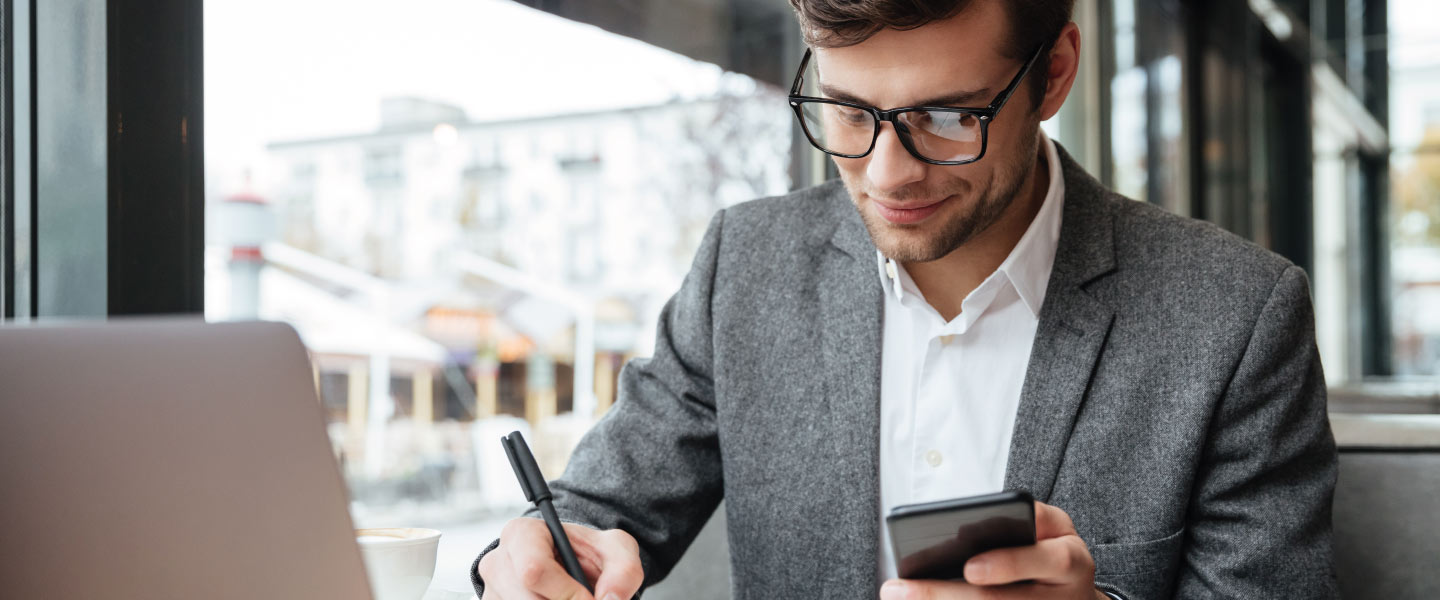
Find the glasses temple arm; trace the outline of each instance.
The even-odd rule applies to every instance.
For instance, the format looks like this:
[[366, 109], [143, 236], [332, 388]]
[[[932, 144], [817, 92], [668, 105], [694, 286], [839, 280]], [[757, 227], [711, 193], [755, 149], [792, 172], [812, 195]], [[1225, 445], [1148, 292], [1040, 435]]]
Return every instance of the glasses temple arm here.
[[808, 47], [797, 70], [794, 81], [789, 95], [798, 95], [803, 85], [803, 74], [811, 57], [811, 51]]
[[992, 114], [998, 111], [1008, 100], [1018, 88], [1020, 84], [1026, 77], [1035, 63], [1045, 50], [1045, 45], [1041, 45], [1032, 55], [1020, 71], [1007, 87], [990, 105], [988, 109]]

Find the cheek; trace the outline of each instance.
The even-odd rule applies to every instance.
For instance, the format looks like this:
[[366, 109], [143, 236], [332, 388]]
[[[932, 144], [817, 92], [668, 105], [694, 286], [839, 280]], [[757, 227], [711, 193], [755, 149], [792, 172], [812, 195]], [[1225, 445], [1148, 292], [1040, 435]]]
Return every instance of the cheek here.
[[[1039, 122], [1028, 115], [1018, 111], [1007, 118], [999, 117], [990, 125], [988, 136], [986, 157], [981, 162], [988, 161], [992, 155], [1012, 158], [1018, 152], [1023, 150], [1028, 144], [1022, 143], [1024, 136], [1033, 136], [1038, 135]], [[1009, 101], [1013, 103], [1022, 102], [1018, 94]], [[1012, 105], [1007, 104], [1007, 111]], [[1023, 102], [1029, 102], [1027, 97]]]
[[[848, 159], [831, 157], [843, 182], [852, 195], [865, 190], [870, 186], [865, 184], [865, 177], [866, 159]], [[852, 201], [856, 200], [852, 196]]]
[[843, 178], [848, 181], [858, 181], [857, 177], [863, 177], [868, 163], [868, 156], [857, 159], [850, 159], [830, 156], [830, 158]]
[[936, 189], [957, 197], [967, 203], [974, 197], [981, 195], [991, 180], [993, 171], [990, 167], [994, 166], [983, 160], [978, 163], [949, 167], [941, 179], [933, 183]]

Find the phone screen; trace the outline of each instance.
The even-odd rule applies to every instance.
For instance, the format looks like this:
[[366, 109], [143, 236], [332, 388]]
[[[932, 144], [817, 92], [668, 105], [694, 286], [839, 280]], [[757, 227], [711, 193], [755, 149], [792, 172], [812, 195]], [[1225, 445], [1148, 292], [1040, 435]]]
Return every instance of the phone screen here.
[[1035, 543], [1034, 501], [1026, 492], [1003, 492], [988, 495], [897, 507], [886, 518], [899, 577], [909, 579], [962, 580], [964, 563], [975, 555], [997, 548], [1023, 546]]

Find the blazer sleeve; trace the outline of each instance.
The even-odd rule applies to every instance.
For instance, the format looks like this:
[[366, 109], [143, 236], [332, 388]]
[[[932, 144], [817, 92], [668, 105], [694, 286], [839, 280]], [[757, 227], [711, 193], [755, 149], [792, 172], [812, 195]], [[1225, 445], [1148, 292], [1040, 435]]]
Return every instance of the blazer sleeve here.
[[1331, 508], [1337, 470], [1337, 454], [1327, 415], [1325, 382], [1314, 336], [1313, 312], [1306, 275], [1293, 265], [1282, 272], [1257, 320], [1247, 347], [1213, 417], [1188, 512], [1188, 532], [1177, 584], [1177, 598], [1333, 598], [1337, 597], [1331, 541]]
[[[724, 221], [723, 210], [712, 219], [680, 291], [663, 307], [652, 358], [631, 360], [621, 371], [616, 404], [579, 442], [562, 477], [550, 484], [560, 519], [599, 529], [623, 529], [638, 541], [646, 588], [666, 576], [715, 510], [722, 496], [722, 477], [714, 398], [711, 302]], [[483, 596], [484, 585], [477, 575], [478, 557], [470, 572], [477, 594]], [[485, 553], [498, 546], [492, 543]]]

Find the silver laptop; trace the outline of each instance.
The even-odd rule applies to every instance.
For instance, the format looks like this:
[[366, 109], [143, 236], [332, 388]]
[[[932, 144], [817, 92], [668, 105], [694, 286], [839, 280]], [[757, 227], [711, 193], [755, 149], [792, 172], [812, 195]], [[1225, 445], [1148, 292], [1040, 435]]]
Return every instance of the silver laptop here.
[[348, 513], [345, 487], [328, 443], [306, 352], [292, 328], [274, 323], [207, 324], [197, 321], [145, 320], [86, 325], [0, 327], [0, 598], [214, 599], [367, 599], [371, 597]]

